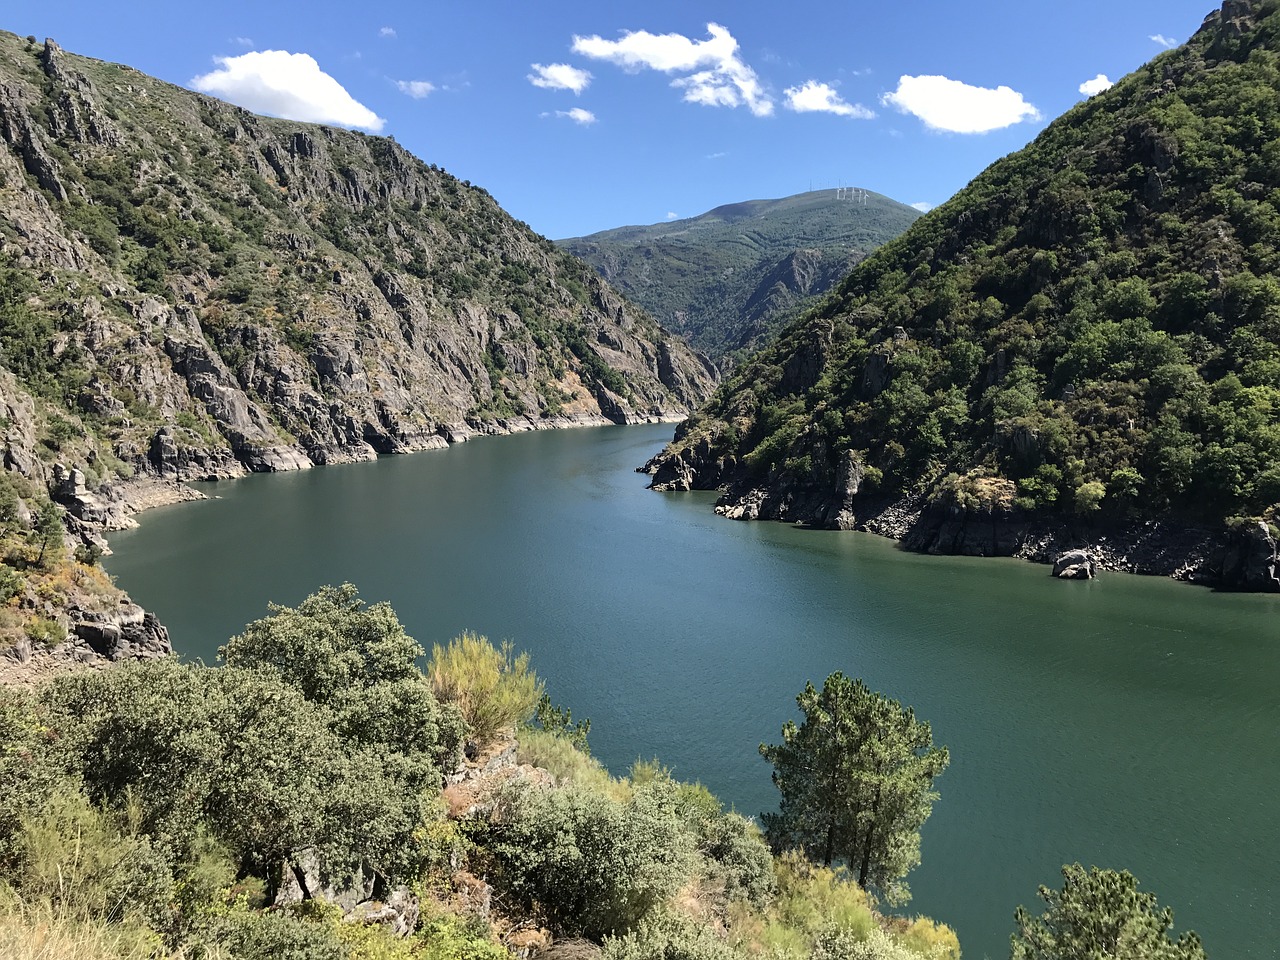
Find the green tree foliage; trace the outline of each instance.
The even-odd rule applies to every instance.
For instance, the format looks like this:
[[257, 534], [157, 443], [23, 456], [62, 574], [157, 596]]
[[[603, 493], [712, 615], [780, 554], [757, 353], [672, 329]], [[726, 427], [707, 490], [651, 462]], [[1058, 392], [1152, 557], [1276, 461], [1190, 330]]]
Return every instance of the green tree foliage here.
[[218, 652], [227, 665], [271, 674], [330, 712], [332, 728], [345, 740], [374, 748], [390, 748], [416, 763], [420, 756], [438, 769], [454, 767], [462, 734], [461, 721], [455, 710], [438, 704], [416, 663], [424, 649], [406, 633], [392, 609], [386, 602], [366, 607], [351, 583], [325, 587], [294, 608], [272, 605], [270, 617], [250, 623], [243, 634], [234, 637]]
[[1160, 907], [1154, 894], [1138, 890], [1138, 881], [1131, 874], [1093, 867], [1087, 871], [1079, 864], [1063, 866], [1063, 885], [1060, 891], [1041, 886], [1038, 893], [1046, 908], [1038, 918], [1019, 905], [1015, 915], [1016, 932], [1011, 938], [1011, 960], [1194, 960], [1204, 960], [1206, 954], [1195, 932], [1182, 933], [1175, 942], [1167, 935], [1173, 924], [1173, 911], [1167, 907]]
[[542, 916], [554, 932], [598, 939], [606, 935], [627, 933], [676, 891], [694, 867], [694, 844], [676, 811], [677, 791], [669, 781], [657, 781], [638, 788], [627, 802], [575, 785], [553, 791], [529, 790], [518, 793], [490, 845], [495, 861], [495, 882], [513, 901]]
[[515, 656], [509, 642], [496, 649], [485, 637], [467, 631], [444, 646], [434, 645], [427, 672], [436, 697], [442, 702], [454, 705], [459, 709], [475, 742], [482, 746], [492, 742], [503, 728], [529, 719], [544, 693], [543, 686], [529, 666], [529, 655], [525, 653]]
[[798, 726], [791, 720], [783, 727], [781, 745], [760, 745], [760, 754], [774, 766], [773, 781], [782, 794], [779, 812], [762, 815], [768, 839], [776, 850], [798, 847], [828, 866], [837, 861], [847, 864], [861, 886], [873, 885], [891, 902], [900, 902], [910, 897], [903, 878], [919, 861], [919, 832], [937, 796], [931, 784], [950, 762], [946, 747], [934, 747], [929, 723], [917, 720], [912, 711], [838, 672], [828, 676], [820, 693], [810, 682], [796, 700], [806, 719]]

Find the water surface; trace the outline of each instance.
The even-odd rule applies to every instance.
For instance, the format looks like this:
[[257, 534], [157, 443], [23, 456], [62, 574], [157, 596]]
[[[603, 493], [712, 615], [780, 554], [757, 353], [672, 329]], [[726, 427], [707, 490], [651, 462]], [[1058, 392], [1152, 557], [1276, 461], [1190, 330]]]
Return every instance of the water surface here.
[[1033, 903], [1038, 883], [1057, 885], [1064, 861], [1130, 869], [1175, 912], [1178, 928], [1196, 928], [1213, 958], [1273, 957], [1280, 920], [1280, 599], [1216, 593], [1155, 578], [1109, 575], [1090, 583], [1057, 583], [1040, 567], [1016, 561], [917, 556], [873, 536], [730, 522], [713, 516], [709, 494], [654, 494], [633, 470], [670, 438], [670, 426], [570, 430], [480, 439], [444, 451], [203, 486], [218, 499], [152, 510], [139, 529], [114, 535], [108, 568], [134, 598], [161, 617], [182, 655], [212, 662], [218, 646], [274, 602], [295, 604], [321, 584], [352, 581], [367, 600], [390, 600], [410, 632], [427, 647], [469, 628], [530, 651], [555, 700], [592, 719], [592, 750], [618, 773], [639, 757], [658, 757], [684, 779], [698, 779], [745, 814], [773, 809], [778, 799], [756, 745], [776, 741], [804, 683], [839, 669], [914, 707], [951, 751], [952, 766], [937, 783], [942, 795], [924, 832], [923, 865], [911, 875], [912, 909], [955, 926], [967, 958], [1007, 957], [1014, 906]]

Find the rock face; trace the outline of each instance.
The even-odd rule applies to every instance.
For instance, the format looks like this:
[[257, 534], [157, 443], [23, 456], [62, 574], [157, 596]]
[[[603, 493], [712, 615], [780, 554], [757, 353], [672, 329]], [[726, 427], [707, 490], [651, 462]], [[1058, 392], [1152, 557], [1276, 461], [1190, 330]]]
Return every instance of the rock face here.
[[1261, 521], [1232, 530], [1221, 550], [1214, 559], [1213, 565], [1219, 584], [1228, 589], [1268, 592], [1280, 592], [1280, 562], [1277, 557], [1277, 541], [1268, 524]]
[[1052, 576], [1062, 579], [1091, 579], [1095, 576], [1097, 565], [1093, 557], [1087, 550], [1072, 550], [1059, 555], [1053, 562]]
[[[268, 119], [115, 66], [0, 33], [0, 276], [44, 341], [18, 378], [36, 394], [34, 417], [49, 400], [103, 459], [122, 461], [135, 475], [184, 480], [293, 469], [441, 446], [449, 437], [571, 424], [681, 419], [714, 385], [710, 366], [612, 290], [589, 269], [505, 214], [486, 192], [425, 164], [390, 140], [300, 123]], [[100, 491], [67, 489], [62, 501], [86, 522], [107, 522], [91, 499]], [[21, 472], [36, 469], [19, 444], [8, 444], [5, 464]]]

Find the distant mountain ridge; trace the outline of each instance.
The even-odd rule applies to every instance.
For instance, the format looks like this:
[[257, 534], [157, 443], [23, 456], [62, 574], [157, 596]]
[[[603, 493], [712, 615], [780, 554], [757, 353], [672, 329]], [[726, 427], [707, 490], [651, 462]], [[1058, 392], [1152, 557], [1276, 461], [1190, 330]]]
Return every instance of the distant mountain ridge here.
[[921, 214], [917, 210], [870, 191], [846, 188], [808, 192], [780, 199], [744, 201], [722, 205], [696, 217], [645, 226], [624, 226], [558, 242], [560, 246], [591, 264], [608, 281], [645, 308], [665, 326], [685, 336], [697, 348], [720, 361], [729, 356], [741, 357], [763, 344], [804, 301], [827, 291], [870, 251], [901, 233]]

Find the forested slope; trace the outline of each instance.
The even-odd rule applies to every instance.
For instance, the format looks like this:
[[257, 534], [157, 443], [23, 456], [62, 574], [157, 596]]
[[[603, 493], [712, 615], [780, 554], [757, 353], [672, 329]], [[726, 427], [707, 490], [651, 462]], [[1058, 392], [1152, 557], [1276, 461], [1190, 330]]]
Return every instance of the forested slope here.
[[832, 288], [858, 262], [877, 247], [903, 232], [920, 215], [916, 209], [866, 190], [843, 188], [815, 191], [779, 199], [747, 201], [723, 205], [696, 217], [645, 226], [627, 226], [558, 242], [565, 249], [591, 264], [606, 280], [717, 361], [730, 364], [764, 345], [802, 305]]
[[[1219, 526], [1230, 517], [1269, 517], [1280, 496], [1280, 140], [1280, 13], [1274, 0], [1230, 1], [1184, 47], [1168, 52], [1052, 123], [1029, 147], [994, 164], [958, 194], [856, 268], [827, 301], [791, 326], [722, 388], [655, 466], [659, 486], [730, 487], [722, 511], [844, 527], [869, 521], [890, 502], [1022, 523], [1048, 519], [1060, 527], [1159, 518]], [[966, 552], [1013, 552], [1017, 534], [965, 545]], [[924, 537], [923, 545], [944, 551], [952, 544]]]

